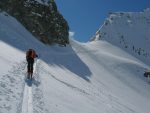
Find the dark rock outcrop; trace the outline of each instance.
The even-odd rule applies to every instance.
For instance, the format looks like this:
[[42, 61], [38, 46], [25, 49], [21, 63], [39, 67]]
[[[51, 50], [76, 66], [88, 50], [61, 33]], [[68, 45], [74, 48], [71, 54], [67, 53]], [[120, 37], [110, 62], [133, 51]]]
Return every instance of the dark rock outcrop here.
[[54, 0], [46, 0], [48, 1], [42, 0], [39, 2], [35, 0], [1, 0], [0, 3], [0, 7], [1, 11], [5, 11], [22, 23], [31, 33], [41, 41], [44, 43], [49, 44], [57, 43], [60, 44], [64, 45], [69, 44], [69, 27], [67, 22], [59, 12], [55, 3]]

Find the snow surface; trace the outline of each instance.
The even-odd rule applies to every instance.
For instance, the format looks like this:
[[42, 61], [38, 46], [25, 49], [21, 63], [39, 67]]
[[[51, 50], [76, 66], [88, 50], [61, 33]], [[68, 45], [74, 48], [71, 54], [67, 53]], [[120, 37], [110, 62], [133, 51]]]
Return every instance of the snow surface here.
[[112, 44], [117, 46], [121, 48], [127, 52], [135, 56], [136, 57], [149, 65], [150, 65], [150, 9], [148, 8], [141, 12], [122, 12], [110, 13], [110, 15], [106, 20], [102, 26], [96, 33], [93, 38], [95, 39], [93, 40], [105, 40]]
[[[38, 41], [20, 24], [13, 18], [5, 13], [0, 13], [0, 68], [0, 113], [149, 113], [150, 103], [150, 84], [148, 80], [142, 76], [145, 70], [150, 70], [150, 67], [131, 55], [119, 48], [106, 41], [100, 41], [85, 43], [80, 43], [72, 39], [71, 40], [71, 44], [66, 47], [53, 46], [49, 47], [44, 45]], [[34, 77], [32, 81], [28, 81], [26, 78], [26, 66], [25, 53], [28, 48], [33, 48], [37, 51], [39, 58], [35, 60], [34, 69]]]

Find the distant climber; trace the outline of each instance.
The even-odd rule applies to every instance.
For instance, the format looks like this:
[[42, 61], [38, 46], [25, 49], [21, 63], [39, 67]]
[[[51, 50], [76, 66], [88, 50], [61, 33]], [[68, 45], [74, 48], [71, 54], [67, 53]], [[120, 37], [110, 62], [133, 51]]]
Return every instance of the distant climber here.
[[33, 71], [34, 58], [38, 57], [38, 56], [35, 51], [36, 50], [30, 49], [26, 52], [26, 58], [28, 65], [27, 66], [27, 70], [28, 76], [27, 74], [28, 79], [32, 79]]

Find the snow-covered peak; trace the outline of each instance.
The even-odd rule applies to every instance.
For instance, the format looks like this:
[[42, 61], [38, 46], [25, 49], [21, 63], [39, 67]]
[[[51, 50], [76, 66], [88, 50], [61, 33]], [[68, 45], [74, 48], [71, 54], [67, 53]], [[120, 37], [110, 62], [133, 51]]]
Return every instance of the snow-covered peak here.
[[148, 8], [141, 12], [120, 12], [110, 13], [110, 16], [107, 18], [102, 26], [96, 33], [93, 37], [93, 40], [105, 40], [123, 49], [131, 54], [135, 56], [146, 63], [150, 64], [150, 9]]

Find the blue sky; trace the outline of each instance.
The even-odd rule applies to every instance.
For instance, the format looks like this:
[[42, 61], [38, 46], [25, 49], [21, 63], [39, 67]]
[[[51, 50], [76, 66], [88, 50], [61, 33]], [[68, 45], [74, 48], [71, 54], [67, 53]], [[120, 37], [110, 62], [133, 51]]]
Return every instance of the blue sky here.
[[132, 12], [143, 11], [143, 9], [148, 8], [150, 8], [150, 0], [55, 0], [57, 5], [58, 9], [67, 21], [69, 25], [71, 33], [72, 31], [75, 39], [81, 42], [86, 42], [90, 40], [90, 39], [100, 27], [103, 23], [106, 18], [108, 17], [108, 13], [111, 12], [119, 12], [117, 11]]

